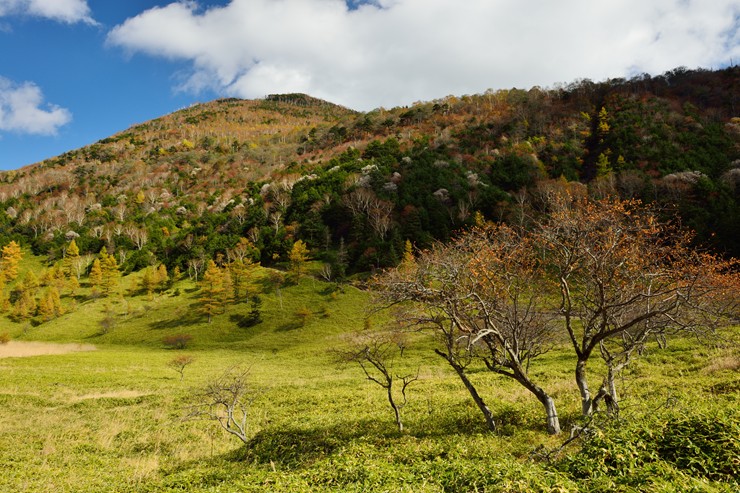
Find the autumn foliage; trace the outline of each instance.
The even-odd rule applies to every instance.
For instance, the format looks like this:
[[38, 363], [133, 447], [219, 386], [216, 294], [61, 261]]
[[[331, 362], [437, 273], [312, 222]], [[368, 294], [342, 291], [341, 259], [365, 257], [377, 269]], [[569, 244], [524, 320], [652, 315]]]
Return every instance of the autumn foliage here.
[[[691, 235], [674, 223], [660, 220], [655, 211], [637, 201], [570, 199], [566, 196], [550, 214], [534, 221], [531, 228], [516, 228], [488, 223], [464, 233], [454, 242], [422, 252], [413, 264], [407, 264], [376, 279], [378, 304], [407, 306], [396, 314], [404, 326], [426, 328], [440, 333], [441, 346], [436, 350], [458, 373], [490, 425], [490, 415], [483, 400], [466, 377], [466, 366], [476, 359], [492, 372], [516, 380], [534, 395], [544, 407], [548, 431], [558, 434], [560, 427], [553, 397], [533, 377], [537, 358], [548, 350], [554, 340], [563, 339], [570, 341], [576, 386], [580, 393], [583, 413], [588, 415], [603, 401], [611, 414], [619, 411], [615, 378], [652, 339], [661, 342], [677, 332], [711, 336], [713, 330], [738, 315], [740, 284], [736, 263], [691, 248]], [[589, 385], [588, 361], [595, 355], [603, 360], [605, 369], [595, 393]]]

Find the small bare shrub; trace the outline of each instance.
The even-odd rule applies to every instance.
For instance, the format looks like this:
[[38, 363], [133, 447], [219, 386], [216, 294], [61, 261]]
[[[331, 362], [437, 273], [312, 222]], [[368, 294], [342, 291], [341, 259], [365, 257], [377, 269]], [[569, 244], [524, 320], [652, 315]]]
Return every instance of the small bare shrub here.
[[191, 404], [188, 408], [188, 413], [185, 419], [201, 419], [217, 421], [223, 430], [239, 439], [244, 444], [248, 444], [248, 416], [248, 412], [256, 392], [248, 386], [247, 378], [250, 369], [244, 369], [237, 366], [229, 368], [220, 376], [208, 382], [201, 388], [195, 390], [191, 396]]
[[[357, 363], [364, 373], [366, 378], [384, 389], [390, 406], [393, 411], [399, 433], [404, 431], [401, 412], [408, 402], [408, 387], [419, 379], [418, 370], [416, 373], [398, 374], [396, 370], [395, 359], [402, 356], [407, 344], [407, 342], [403, 334], [396, 332], [364, 332], [355, 336], [348, 348], [333, 352], [339, 363]], [[365, 318], [365, 324], [369, 327], [369, 318]]]
[[10, 333], [5, 332], [4, 333], [0, 333], [0, 344], [6, 344], [10, 342], [11, 338], [9, 334]]

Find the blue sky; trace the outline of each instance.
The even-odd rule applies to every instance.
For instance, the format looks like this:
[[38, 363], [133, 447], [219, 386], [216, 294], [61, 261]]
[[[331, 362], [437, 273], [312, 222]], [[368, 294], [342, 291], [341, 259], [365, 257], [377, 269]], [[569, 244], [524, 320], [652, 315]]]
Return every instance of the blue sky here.
[[583, 0], [287, 0], [158, 1], [144, 0], [0, 0], [0, 169], [14, 169], [86, 145], [136, 124], [196, 103], [220, 97], [258, 98], [270, 93], [303, 92], [360, 110], [405, 105], [418, 101], [512, 87], [548, 86], [581, 78], [599, 80], [645, 72], [656, 74], [679, 66], [718, 68], [740, 59], [740, 3], [736, 0], [625, 0], [614, 2]]

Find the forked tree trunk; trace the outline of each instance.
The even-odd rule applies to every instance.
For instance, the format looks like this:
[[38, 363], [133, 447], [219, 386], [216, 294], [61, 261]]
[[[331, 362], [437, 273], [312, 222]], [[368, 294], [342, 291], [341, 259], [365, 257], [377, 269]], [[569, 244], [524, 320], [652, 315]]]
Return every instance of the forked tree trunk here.
[[468, 378], [463, 367], [454, 361], [455, 360], [442, 352], [435, 349], [435, 352], [444, 358], [453, 368], [456, 372], [470, 394], [472, 398], [484, 416], [487, 426], [490, 431], [494, 432], [496, 428], [492, 413], [483, 400], [472, 383]]
[[615, 417], [618, 416], [619, 410], [619, 403], [615, 380], [618, 373], [621, 367], [616, 368], [612, 365], [608, 365], [607, 373], [597, 395], [593, 400], [593, 405], [594, 411], [597, 407], [599, 402], [603, 400], [606, 406], [607, 412], [610, 415]]

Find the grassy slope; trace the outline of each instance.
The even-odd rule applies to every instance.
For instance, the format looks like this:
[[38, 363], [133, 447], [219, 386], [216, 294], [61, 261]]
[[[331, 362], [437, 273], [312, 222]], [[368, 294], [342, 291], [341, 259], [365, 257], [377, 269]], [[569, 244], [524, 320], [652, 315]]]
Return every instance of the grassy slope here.
[[[429, 340], [421, 340], [409, 354], [407, 365], [419, 368], [423, 379], [412, 390], [411, 401], [404, 411], [408, 434], [397, 435], [382, 390], [364, 381], [357, 367], [338, 368], [326, 350], [343, 344], [344, 333], [362, 329], [366, 294], [350, 286], [333, 296], [325, 283], [306, 277], [298, 285], [283, 288], [280, 298], [273, 288], [262, 293], [264, 322], [252, 328], [238, 328], [231, 317], [246, 312], [246, 305], [234, 305], [210, 324], [196, 315], [193, 285], [188, 279], [150, 300], [143, 296], [109, 300], [85, 300], [83, 289], [76, 311], [34, 328], [0, 319], [0, 333], [8, 331], [17, 340], [95, 343], [98, 351], [63, 355], [0, 359], [0, 491], [58, 492], [181, 491], [550, 491], [557, 486], [566, 491], [616, 489], [608, 476], [577, 480], [555, 468], [531, 461], [528, 455], [538, 446], [555, 447], [562, 439], [544, 435], [538, 404], [522, 388], [481, 371], [472, 375], [498, 419], [501, 435], [488, 436], [472, 403], [450, 371], [431, 353]], [[624, 390], [625, 416], [640, 418], [648, 411], [672, 401], [675, 413], [738, 407], [737, 351], [701, 348], [692, 341], [678, 341], [666, 351], [652, 351], [627, 373]], [[181, 409], [190, 390], [234, 364], [251, 366], [251, 380], [258, 391], [252, 418], [254, 438], [246, 450], [208, 422], [183, 422]], [[566, 351], [552, 351], [541, 363], [543, 383], [556, 397], [565, 430], [577, 420], [578, 404], [571, 378], [571, 362]], [[619, 482], [622, 491], [663, 490], [730, 491], [729, 484], [706, 481], [666, 465], [661, 474], [632, 489]], [[176, 333], [190, 333], [194, 339], [185, 351], [164, 350], [161, 337]], [[165, 364], [179, 354], [191, 354], [196, 361], [185, 370], [184, 382]], [[104, 309], [112, 310], [117, 321], [110, 333], [99, 335]], [[293, 313], [306, 306], [316, 313], [303, 328], [297, 325]], [[38, 260], [27, 258], [26, 265], [36, 269]], [[317, 313], [324, 306], [327, 318]]]

